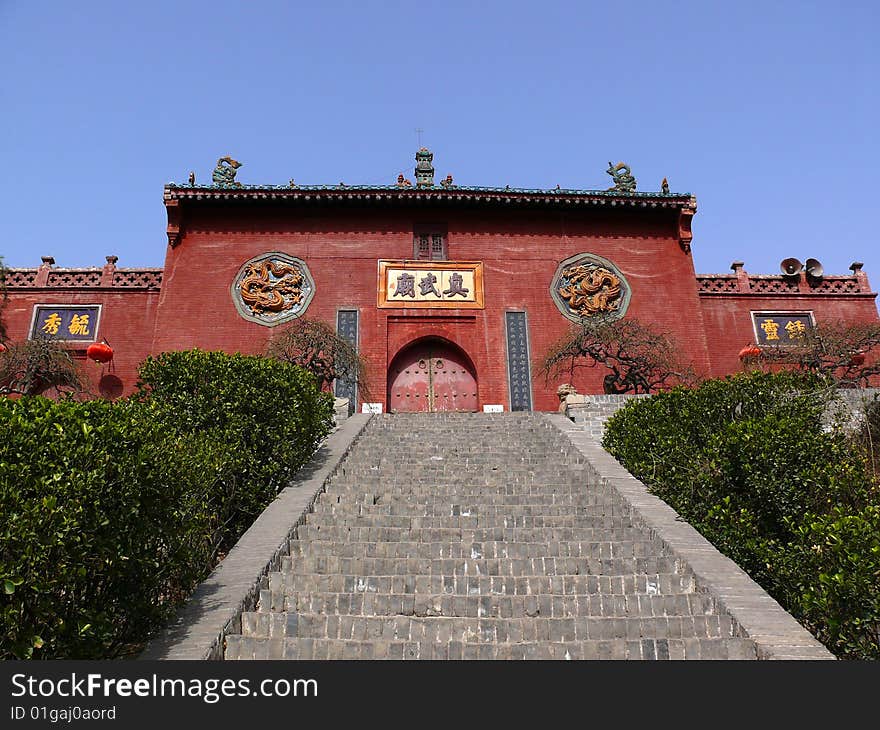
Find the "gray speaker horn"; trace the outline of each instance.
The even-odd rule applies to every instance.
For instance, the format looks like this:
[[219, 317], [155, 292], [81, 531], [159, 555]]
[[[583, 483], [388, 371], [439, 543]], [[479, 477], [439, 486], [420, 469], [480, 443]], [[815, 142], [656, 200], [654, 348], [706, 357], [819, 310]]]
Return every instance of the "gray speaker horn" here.
[[805, 264], [805, 268], [808, 275], [813, 278], [821, 278], [824, 273], [824, 268], [819, 260], [812, 258], [808, 258]]
[[803, 269], [803, 264], [796, 258], [785, 258], [781, 263], [780, 266], [782, 273], [787, 276], [797, 276]]

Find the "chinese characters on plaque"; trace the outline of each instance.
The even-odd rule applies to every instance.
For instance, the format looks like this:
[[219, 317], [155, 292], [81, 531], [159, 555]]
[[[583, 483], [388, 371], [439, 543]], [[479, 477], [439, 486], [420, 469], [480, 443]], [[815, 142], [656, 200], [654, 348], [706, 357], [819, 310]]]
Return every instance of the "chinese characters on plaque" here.
[[528, 334], [525, 312], [507, 311], [506, 316], [506, 324], [508, 368], [510, 395], [510, 411], [531, 411], [531, 382], [529, 357]]
[[[358, 343], [358, 310], [338, 310], [337, 314], [336, 327], [338, 335], [351, 344], [357, 349]], [[348, 415], [354, 415], [357, 398], [357, 384], [355, 379], [351, 377], [340, 377], [334, 381], [334, 393], [337, 398], [349, 398]]]
[[808, 332], [813, 329], [814, 324], [811, 312], [790, 312], [786, 313], [774, 312], [752, 312], [753, 325], [756, 337], [756, 344], [764, 346], [795, 344], [805, 337]]
[[96, 335], [101, 309], [100, 305], [73, 306], [69, 305], [35, 305], [29, 339], [48, 339], [62, 341], [71, 341], [92, 342], [96, 340]]
[[484, 308], [482, 262], [390, 261], [379, 261], [378, 304], [379, 308]]

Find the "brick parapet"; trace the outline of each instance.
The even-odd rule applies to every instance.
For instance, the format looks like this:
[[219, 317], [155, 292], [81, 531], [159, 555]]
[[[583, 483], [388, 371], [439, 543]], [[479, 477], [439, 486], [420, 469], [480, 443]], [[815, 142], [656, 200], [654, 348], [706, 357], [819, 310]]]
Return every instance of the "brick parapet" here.
[[610, 418], [629, 402], [651, 396], [644, 394], [635, 395], [629, 394], [575, 395], [567, 396], [561, 408], [567, 418], [584, 429], [591, 437], [600, 440], [604, 434], [605, 425]]
[[11, 292], [23, 290], [33, 291], [42, 289], [53, 290], [91, 291], [101, 289], [124, 290], [157, 290], [161, 288], [163, 275], [163, 268], [117, 268], [115, 264], [117, 257], [108, 255], [106, 264], [102, 267], [62, 268], [46, 261], [38, 268], [5, 268], [4, 273], [5, 287]]

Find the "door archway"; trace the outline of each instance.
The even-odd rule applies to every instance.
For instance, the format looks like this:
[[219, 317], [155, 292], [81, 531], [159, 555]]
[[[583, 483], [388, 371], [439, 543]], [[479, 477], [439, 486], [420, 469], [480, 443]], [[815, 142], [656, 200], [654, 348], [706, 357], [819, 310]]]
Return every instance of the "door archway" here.
[[459, 347], [445, 339], [437, 338], [426, 338], [413, 343], [402, 350], [393, 360], [388, 372], [388, 412], [434, 412], [477, 411], [478, 395], [476, 374], [469, 358]]

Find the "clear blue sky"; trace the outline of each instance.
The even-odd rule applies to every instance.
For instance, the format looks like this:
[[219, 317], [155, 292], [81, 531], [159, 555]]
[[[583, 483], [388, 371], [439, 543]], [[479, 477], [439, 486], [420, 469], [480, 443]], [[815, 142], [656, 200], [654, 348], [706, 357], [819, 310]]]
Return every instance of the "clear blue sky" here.
[[166, 248], [162, 186], [169, 181], [185, 182], [190, 170], [207, 183], [218, 156], [230, 155], [244, 163], [237, 176], [245, 184], [393, 183], [401, 171], [411, 178], [418, 138], [434, 151], [438, 179], [451, 172], [461, 185], [606, 189], [608, 160], [629, 162], [642, 190], [657, 190], [666, 175], [674, 192], [692, 192], [698, 201], [693, 252], [698, 273], [726, 272], [736, 258], [753, 273], [774, 273], [785, 256], [820, 258], [828, 273], [847, 273], [851, 261], [862, 260], [876, 290], [880, 281], [876, 209], [880, 3], [874, 1], [690, 2], [497, 2], [304, 2], [152, 0], [148, 2], [0, 0], [0, 138], [2, 142], [0, 253], [8, 266], [36, 266], [41, 255], [54, 255], [59, 266], [98, 266], [115, 253], [121, 266], [162, 266]]

